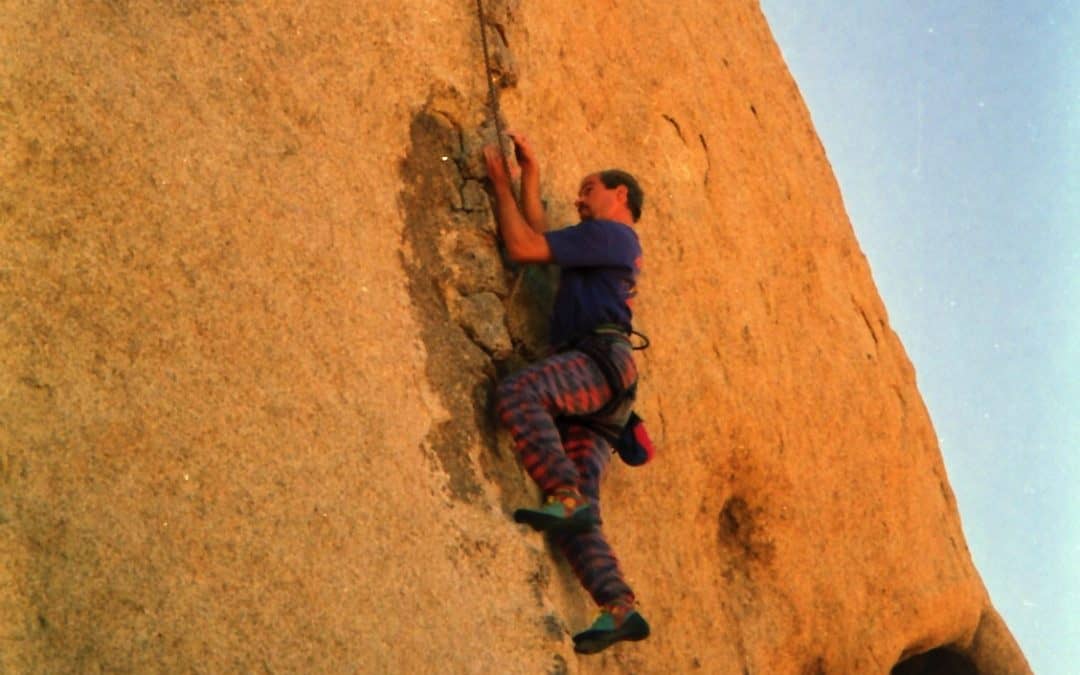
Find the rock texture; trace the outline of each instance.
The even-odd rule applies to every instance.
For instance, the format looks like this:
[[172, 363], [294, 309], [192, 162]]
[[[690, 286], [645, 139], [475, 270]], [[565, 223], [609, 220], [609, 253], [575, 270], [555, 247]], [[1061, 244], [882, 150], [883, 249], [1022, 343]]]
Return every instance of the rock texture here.
[[640, 228], [647, 260], [637, 317], [654, 346], [642, 355], [644, 414], [662, 453], [640, 470], [614, 464], [606, 483], [606, 527], [655, 631], [649, 641], [578, 659], [567, 636], [593, 618], [585, 596], [539, 536], [511, 523], [507, 513], [535, 496], [490, 413], [492, 382], [542, 348], [543, 307], [551, 298], [551, 270], [507, 268], [497, 248], [477, 150], [494, 136], [473, 2], [254, 3], [215, 1], [41, 3], [15, 0], [0, 15], [0, 317], [0, 672], [727, 673], [1026, 673], [1029, 669], [973, 568], [937, 444], [909, 362], [888, 322], [811, 121], [756, 3], [487, 0], [487, 24], [505, 122], [530, 134], [544, 162], [543, 193], [554, 222], [570, 222], [576, 182], [588, 171], [618, 165], [641, 176], [648, 196]]

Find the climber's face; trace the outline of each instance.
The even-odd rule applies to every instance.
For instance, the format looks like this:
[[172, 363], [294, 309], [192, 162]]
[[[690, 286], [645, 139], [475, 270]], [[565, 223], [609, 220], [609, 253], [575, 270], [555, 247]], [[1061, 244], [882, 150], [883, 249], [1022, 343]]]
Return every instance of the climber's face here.
[[582, 221], [597, 219], [606, 220], [624, 220], [624, 214], [627, 210], [627, 201], [626, 186], [619, 185], [614, 188], [607, 188], [597, 174], [592, 174], [583, 178], [576, 201], [575, 206]]

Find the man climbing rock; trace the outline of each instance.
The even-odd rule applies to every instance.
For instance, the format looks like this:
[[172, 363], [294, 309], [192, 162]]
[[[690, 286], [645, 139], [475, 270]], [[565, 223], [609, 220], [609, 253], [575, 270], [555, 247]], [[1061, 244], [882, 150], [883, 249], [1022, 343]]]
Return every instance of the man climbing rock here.
[[490, 145], [484, 151], [499, 229], [510, 259], [520, 263], [555, 263], [562, 269], [550, 325], [551, 355], [506, 378], [497, 389], [497, 415], [509, 430], [521, 463], [546, 497], [541, 507], [517, 509], [514, 520], [548, 532], [602, 612], [590, 628], [573, 636], [577, 653], [595, 653], [621, 640], [641, 640], [649, 635], [649, 626], [636, 607], [635, 598], [601, 529], [599, 494], [601, 477], [612, 455], [611, 442], [629, 419], [638, 376], [630, 344], [631, 308], [642, 251], [633, 226], [640, 216], [644, 195], [634, 177], [616, 169], [588, 175], [582, 180], [575, 204], [581, 219], [580, 224], [549, 232], [539, 194], [539, 164], [530, 145], [522, 135], [510, 134], [521, 173], [521, 208], [517, 204], [500, 150]]

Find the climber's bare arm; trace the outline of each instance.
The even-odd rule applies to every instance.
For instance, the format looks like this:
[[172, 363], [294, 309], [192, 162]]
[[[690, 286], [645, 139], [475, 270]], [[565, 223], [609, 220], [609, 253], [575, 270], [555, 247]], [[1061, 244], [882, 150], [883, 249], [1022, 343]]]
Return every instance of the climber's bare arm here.
[[548, 228], [544, 211], [540, 197], [540, 178], [539, 163], [529, 141], [522, 134], [512, 131], [507, 133], [513, 141], [516, 160], [521, 170], [521, 205], [524, 217], [531, 228], [540, 233], [546, 232]]
[[491, 182], [495, 201], [494, 209], [499, 231], [511, 260], [521, 263], [547, 263], [552, 261], [550, 248], [545, 237], [529, 225], [516, 202], [500, 151], [496, 146], [489, 145], [483, 149], [489, 178]]

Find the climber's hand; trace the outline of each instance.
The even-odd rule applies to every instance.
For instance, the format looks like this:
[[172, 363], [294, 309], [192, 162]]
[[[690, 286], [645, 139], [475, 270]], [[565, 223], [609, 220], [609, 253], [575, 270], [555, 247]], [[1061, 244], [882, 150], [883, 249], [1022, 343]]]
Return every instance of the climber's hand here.
[[530, 143], [525, 136], [517, 132], [509, 131], [508, 136], [513, 140], [515, 157], [519, 166], [521, 167], [523, 171], [538, 168], [538, 161]]
[[495, 145], [485, 145], [483, 150], [488, 176], [494, 186], [499, 187], [503, 185], [509, 185], [509, 178], [506, 172], [506, 168], [499, 147]]

